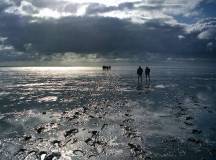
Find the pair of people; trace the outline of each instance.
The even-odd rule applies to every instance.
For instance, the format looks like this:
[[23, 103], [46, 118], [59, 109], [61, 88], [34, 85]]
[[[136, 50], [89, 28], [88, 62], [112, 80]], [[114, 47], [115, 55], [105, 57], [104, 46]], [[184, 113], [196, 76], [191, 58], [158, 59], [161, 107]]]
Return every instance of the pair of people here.
[[[139, 66], [138, 70], [137, 68], [138, 81], [138, 85], [140, 81], [142, 84], [142, 78], [143, 70], [141, 66]], [[150, 85], [150, 69], [148, 66], [146, 66], [145, 71], [146, 83], [148, 83], [148, 81]]]

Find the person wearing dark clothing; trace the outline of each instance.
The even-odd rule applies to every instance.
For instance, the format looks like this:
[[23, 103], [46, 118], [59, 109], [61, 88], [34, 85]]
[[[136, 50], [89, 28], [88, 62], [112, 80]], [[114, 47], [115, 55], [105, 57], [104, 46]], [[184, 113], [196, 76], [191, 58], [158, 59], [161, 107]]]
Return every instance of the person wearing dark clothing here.
[[150, 84], [150, 68], [147, 66], [145, 69], [145, 71], [146, 83], [149, 82]]
[[141, 84], [142, 82], [142, 78], [143, 70], [140, 65], [139, 68], [137, 70], [138, 80], [138, 85], [140, 80]]

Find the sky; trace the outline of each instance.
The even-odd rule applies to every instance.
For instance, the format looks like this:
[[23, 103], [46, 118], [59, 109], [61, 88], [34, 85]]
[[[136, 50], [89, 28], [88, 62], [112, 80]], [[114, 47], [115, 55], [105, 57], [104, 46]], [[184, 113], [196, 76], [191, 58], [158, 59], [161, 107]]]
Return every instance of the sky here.
[[179, 61], [216, 60], [216, 0], [116, 0], [0, 0], [0, 66], [11, 65], [15, 66], [36, 65], [81, 65], [111, 63], [129, 63], [159, 61]]

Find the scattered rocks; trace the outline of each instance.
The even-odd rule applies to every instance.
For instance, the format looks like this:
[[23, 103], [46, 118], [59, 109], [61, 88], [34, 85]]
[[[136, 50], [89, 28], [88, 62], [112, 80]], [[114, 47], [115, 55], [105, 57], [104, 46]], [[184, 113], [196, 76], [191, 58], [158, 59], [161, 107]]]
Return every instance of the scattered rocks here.
[[136, 157], [138, 156], [141, 157], [139, 156], [143, 157], [145, 154], [145, 150], [144, 152], [140, 145], [132, 144], [133, 143], [128, 143], [128, 145], [132, 151], [133, 155], [134, 153]]
[[124, 119], [123, 123], [130, 123], [136, 121], [134, 119], [130, 118], [125, 120]]
[[23, 153], [27, 151], [27, 149], [23, 148], [19, 149], [14, 155], [15, 156]]

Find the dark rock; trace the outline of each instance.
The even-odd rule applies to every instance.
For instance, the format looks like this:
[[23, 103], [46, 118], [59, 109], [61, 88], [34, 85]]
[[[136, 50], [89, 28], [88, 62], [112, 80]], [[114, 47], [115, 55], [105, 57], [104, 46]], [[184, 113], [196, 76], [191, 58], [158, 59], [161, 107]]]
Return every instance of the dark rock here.
[[96, 136], [98, 133], [98, 131], [92, 131], [92, 136]]
[[146, 155], [145, 160], [151, 160], [152, 158], [148, 156], [147, 157]]
[[105, 123], [105, 125], [104, 123], [101, 129], [102, 130], [107, 126], [109, 125]]
[[67, 137], [73, 134], [74, 136], [77, 132], [78, 134], [78, 129], [71, 129], [67, 131], [66, 131], [64, 135], [66, 137]]
[[26, 136], [25, 134], [24, 139], [24, 141], [27, 141], [31, 139], [33, 137], [31, 136]]
[[47, 112], [42, 112], [43, 115], [47, 114], [45, 113]]
[[184, 121], [185, 125], [189, 126], [193, 126], [193, 124], [194, 123], [190, 122], [185, 121], [185, 123]]
[[94, 116], [90, 115], [89, 114], [89, 118], [96, 118]]
[[67, 111], [64, 111], [63, 114], [64, 115], [68, 113]]
[[44, 155], [45, 155], [46, 158], [47, 152], [45, 151], [41, 151], [39, 152], [37, 157], [40, 159], [41, 159], [41, 156]]
[[74, 115], [79, 116], [77, 115], [82, 115], [78, 112], [75, 112]]
[[210, 154], [216, 156], [216, 149], [215, 148], [210, 150]]
[[60, 148], [61, 144], [61, 141], [57, 140], [55, 140], [51, 142], [53, 145], [57, 144]]
[[88, 158], [96, 158], [96, 155], [89, 155]]
[[15, 156], [21, 153], [23, 153], [27, 151], [25, 148], [22, 148], [20, 149], [14, 154]]
[[93, 140], [90, 138], [89, 138], [85, 140], [85, 144], [86, 142], [87, 144], [91, 141]]
[[202, 141], [198, 139], [191, 137], [187, 139], [189, 140], [188, 141], [192, 142], [196, 144], [198, 144], [202, 143]]
[[47, 156], [46, 156], [44, 160], [53, 160], [54, 158], [59, 159], [61, 157], [61, 153], [59, 152], [54, 152], [52, 153]]
[[193, 129], [192, 132], [192, 134], [201, 134], [202, 132], [202, 131], [197, 129]]
[[190, 120], [195, 119], [193, 117], [189, 116], [188, 117], [187, 115], [186, 120]]
[[45, 130], [45, 127], [41, 126], [42, 127], [36, 128], [37, 133], [39, 134]]

